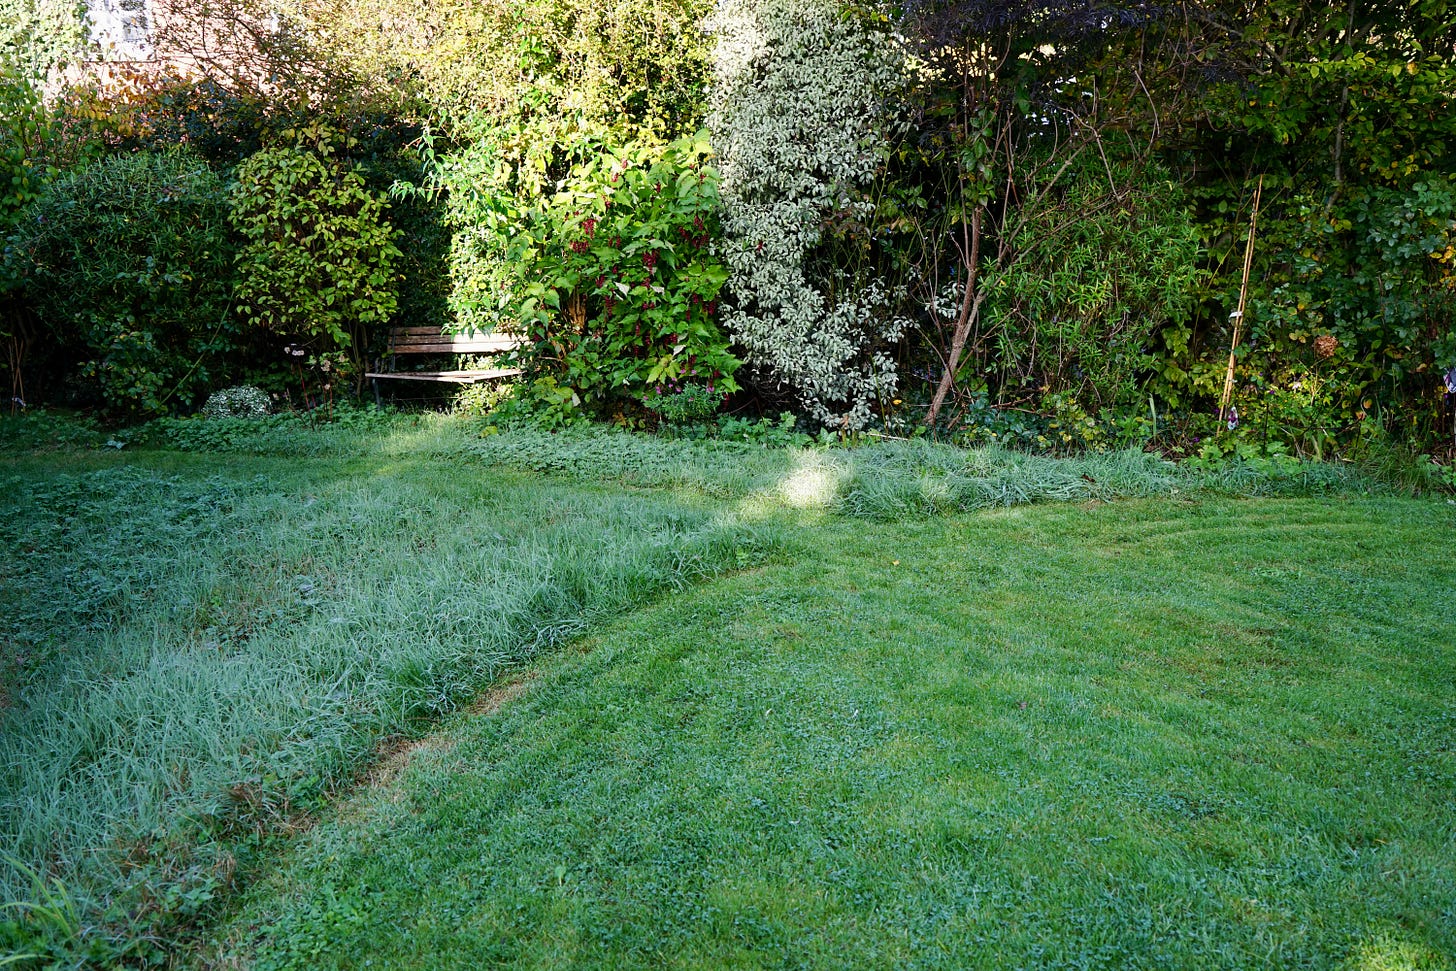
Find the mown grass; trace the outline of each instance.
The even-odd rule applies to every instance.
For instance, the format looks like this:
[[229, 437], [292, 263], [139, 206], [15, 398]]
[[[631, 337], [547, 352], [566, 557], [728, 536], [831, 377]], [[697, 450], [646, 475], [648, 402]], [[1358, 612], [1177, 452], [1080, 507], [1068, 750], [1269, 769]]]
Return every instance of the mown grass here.
[[[392, 416], [361, 410], [319, 429], [295, 415], [258, 422], [167, 422], [124, 434], [40, 418], [0, 424], [0, 538], [11, 552], [0, 573], [0, 896], [16, 905], [0, 914], [0, 956], [7, 945], [61, 961], [177, 960], [179, 942], [213, 920], [234, 888], [274, 858], [278, 837], [306, 829], [367, 770], [466, 704], [503, 673], [622, 614], [708, 578], [774, 561], [787, 617], [822, 569], [856, 595], [908, 571], [851, 553], [866, 542], [919, 544], [933, 560], [937, 530], [978, 531], [1019, 504], [1155, 497], [1122, 526], [1135, 543], [1141, 522], [1225, 506], [1190, 504], [1190, 496], [1327, 493], [1342, 503], [1379, 489], [1332, 466], [1239, 466], [1195, 474], [1139, 452], [1050, 461], [998, 450], [967, 452], [914, 441], [854, 450], [783, 450], [613, 434], [482, 433], [481, 423], [428, 415]], [[754, 618], [764, 591], [729, 584], [707, 627], [665, 612], [645, 614], [639, 646], [648, 653], [678, 649], [679, 632], [718, 645], [726, 617]], [[844, 680], [875, 682], [831, 625], [799, 627], [832, 677], [827, 687], [801, 671], [753, 673], [832, 697]], [[948, 569], [940, 595], [946, 610], [979, 602], [1002, 558], [1039, 548], [985, 532], [984, 575]], [[287, 910], [262, 964], [300, 962], [311, 948], [364, 946], [359, 939], [330, 937]], [[1007, 619], [1007, 654], [1034, 656], [1036, 640], [1114, 621], [1066, 619], [1049, 612], [1038, 635]], [[888, 629], [913, 632], [927, 614], [926, 591], [911, 584], [877, 606]], [[1358, 501], [1378, 525], [1391, 516], [1450, 530], [1443, 505]], [[736, 948], [732, 933], [685, 962], [774, 964], [774, 949]], [[562, 697], [567, 720], [613, 724], [621, 697]], [[829, 950], [907, 931], [850, 908], [859, 936], [823, 938]], [[564, 960], [645, 961], [645, 930], [618, 950], [566, 950]], [[657, 783], [666, 815], [633, 824], [670, 831], [676, 806], [697, 798], [664, 776]], [[707, 659], [689, 699], [741, 692]], [[350, 892], [315, 915], [330, 924], [351, 907], [368, 924], [371, 908]], [[1154, 565], [1141, 572], [1127, 606], [1175, 579]], [[1066, 560], [1065, 602], [1076, 603], [1087, 562]], [[808, 735], [788, 760], [838, 758]], [[741, 636], [768, 640], [797, 622], [770, 618]], [[633, 918], [670, 927], [687, 918], [662, 906]], [[738, 759], [712, 736], [690, 758]], [[529, 772], [509, 783], [513, 792], [555, 791]], [[558, 890], [576, 880], [571, 862], [551, 863]], [[598, 803], [590, 825], [628, 832]], [[551, 962], [534, 945], [509, 951], [517, 960]], [[751, 671], [753, 650], [734, 648], [733, 670]], [[571, 760], [539, 765], [566, 778], [578, 772]], [[1317, 554], [1296, 530], [1289, 556]], [[708, 874], [704, 860], [680, 853], [672, 858]], [[512, 878], [534, 887], [535, 862]], [[1258, 530], [1245, 530], [1237, 542], [1267, 544]], [[887, 641], [879, 664], [903, 664]], [[569, 754], [580, 740], [546, 735]], [[253, 939], [239, 929], [220, 952]], [[813, 870], [799, 882], [824, 897]], [[543, 933], [530, 917], [520, 939]], [[459, 911], [459, 900], [421, 902]], [[729, 827], [730, 841], [757, 838]]]
[[800, 532], [797, 556], [640, 610], [538, 665], [487, 713], [456, 719], [306, 838], [213, 945], [213, 957], [247, 959], [255, 969], [517, 967], [1449, 968], [1456, 959], [1456, 709], [1450, 623], [1456, 615], [1456, 570], [1441, 543], [1456, 522], [1449, 505], [1398, 500], [1214, 500], [1034, 507], [900, 523], [819, 522]]

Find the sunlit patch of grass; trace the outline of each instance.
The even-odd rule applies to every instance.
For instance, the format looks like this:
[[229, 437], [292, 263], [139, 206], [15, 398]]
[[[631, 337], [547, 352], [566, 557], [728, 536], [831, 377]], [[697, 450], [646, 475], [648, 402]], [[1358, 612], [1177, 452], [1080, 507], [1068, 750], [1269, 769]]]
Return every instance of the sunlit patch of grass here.
[[1398, 932], [1382, 932], [1359, 944], [1342, 967], [1347, 971], [1440, 971], [1451, 967], [1451, 957], [1449, 953], [1443, 955], [1426, 946], [1403, 939]]
[[839, 463], [821, 453], [805, 450], [794, 453], [791, 471], [783, 477], [771, 494], [776, 501], [793, 509], [825, 509], [833, 507], [839, 499], [843, 482], [848, 473], [843, 463]]

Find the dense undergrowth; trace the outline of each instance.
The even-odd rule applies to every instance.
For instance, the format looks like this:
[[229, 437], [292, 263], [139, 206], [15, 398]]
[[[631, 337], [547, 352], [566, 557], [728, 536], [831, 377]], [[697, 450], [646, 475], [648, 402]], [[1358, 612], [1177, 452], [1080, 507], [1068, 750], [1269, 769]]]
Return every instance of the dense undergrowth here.
[[[116, 419], [188, 414], [211, 395], [246, 382], [286, 408], [325, 405], [378, 369], [392, 327], [511, 331], [524, 337], [510, 406], [548, 422], [669, 420], [681, 394], [706, 407], [789, 409], [817, 435], [926, 428], [1057, 450], [1155, 439], [1171, 423], [1182, 447], [1211, 439], [1325, 459], [1389, 438], [1450, 467], [1456, 440], [1456, 182], [1452, 4], [1258, 5], [1210, 0], [1171, 5], [925, 0], [907, 4], [798, 0], [491, 0], [439, 3], [427, 32], [401, 0], [364, 0], [347, 8], [304, 0], [287, 42], [249, 32], [252, 0], [173, 0], [167, 17], [58, 8], [37, 19], [34, 0], [0, 0], [10, 16], [0, 28], [0, 363], [14, 400], [103, 408]], [[66, 61], [115, 57], [113, 85]], [[225, 44], [193, 23], [232, 23]], [[442, 353], [420, 369], [459, 366]]]
[[262, 419], [163, 420], [133, 431], [111, 431], [42, 416], [0, 422], [0, 541], [9, 552], [0, 575], [0, 896], [15, 903], [0, 920], [0, 946], [34, 956], [21, 965], [163, 961], [179, 940], [210, 920], [234, 883], [271, 855], [275, 839], [305, 827], [391, 740], [416, 734], [468, 702], [510, 667], [666, 592], [792, 552], [802, 527], [827, 514], [887, 521], [1032, 503], [1157, 497], [1356, 494], [1390, 490], [1350, 469], [1295, 461], [1236, 462], [1198, 470], [1133, 450], [1054, 460], [996, 448], [966, 451], [925, 441], [882, 442], [858, 448], [766, 448], [744, 442], [672, 439], [617, 432], [497, 431], [479, 420], [344, 409], [332, 424], [290, 414]]

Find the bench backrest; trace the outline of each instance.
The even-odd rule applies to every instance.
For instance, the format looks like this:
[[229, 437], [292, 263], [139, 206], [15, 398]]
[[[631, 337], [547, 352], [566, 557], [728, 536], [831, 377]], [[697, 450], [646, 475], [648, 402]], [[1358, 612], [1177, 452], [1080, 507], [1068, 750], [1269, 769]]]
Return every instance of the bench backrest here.
[[390, 329], [388, 341], [388, 352], [394, 355], [407, 354], [484, 354], [504, 352], [519, 347], [523, 342], [519, 335], [498, 332], [489, 334], [442, 334], [439, 328], [429, 327], [400, 327]]

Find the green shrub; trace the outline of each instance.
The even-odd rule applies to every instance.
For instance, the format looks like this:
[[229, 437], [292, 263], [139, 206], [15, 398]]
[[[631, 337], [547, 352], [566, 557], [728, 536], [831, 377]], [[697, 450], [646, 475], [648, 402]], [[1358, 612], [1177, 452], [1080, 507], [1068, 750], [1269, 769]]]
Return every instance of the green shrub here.
[[232, 251], [227, 230], [226, 194], [220, 178], [205, 163], [183, 152], [168, 152], [109, 158], [56, 180], [20, 214], [7, 259], [28, 300], [56, 341], [72, 347], [80, 358], [79, 377], [118, 416], [147, 417], [192, 404], [227, 366], [237, 336], [230, 322], [228, 297]]
[[710, 22], [717, 41], [711, 124], [723, 179], [723, 259], [730, 271], [724, 322], [745, 353], [754, 385], [771, 395], [793, 394], [811, 418], [825, 427], [859, 430], [894, 398], [900, 377], [892, 349], [911, 323], [899, 310], [900, 289], [882, 261], [885, 221], [877, 190], [897, 121], [886, 107], [890, 95], [904, 84], [902, 49], [864, 8], [855, 13], [829, 0], [724, 0]]
[[[9, 235], [23, 207], [37, 198], [45, 171], [35, 157], [34, 146], [44, 122], [39, 90], [31, 75], [0, 54], [0, 244]], [[14, 294], [17, 283], [4, 260], [0, 260], [0, 339], [5, 345], [7, 366], [11, 377], [10, 396], [11, 404], [23, 404], [25, 396], [20, 370], [29, 335], [21, 304]]]
[[63, 167], [79, 167], [91, 158], [99, 146], [90, 139], [83, 126], [75, 125], [71, 112], [76, 106], [69, 90], [44, 98], [45, 77], [25, 61], [13, 58], [0, 41], [0, 346], [5, 351], [0, 366], [9, 372], [11, 409], [24, 408], [29, 397], [24, 378], [53, 370], [48, 366], [58, 358], [49, 344], [36, 341], [41, 329], [21, 287], [22, 259], [6, 257], [6, 241], [18, 227], [23, 210], [41, 198], [47, 184], [56, 178]]
[[422, 131], [393, 119], [369, 119], [370, 124], [361, 124], [360, 144], [352, 153], [371, 192], [391, 197], [387, 217], [394, 234], [394, 241], [401, 254], [394, 265], [398, 274], [397, 307], [391, 322], [399, 326], [440, 326], [449, 322], [451, 232], [445, 224], [446, 202], [438, 196], [410, 190], [424, 182], [423, 161], [416, 147]]
[[46, 174], [36, 151], [44, 137], [46, 118], [37, 79], [0, 55], [0, 136], [0, 203], [0, 239], [8, 235], [23, 207], [38, 198]]
[[210, 395], [200, 412], [203, 417], [212, 418], [232, 417], [241, 418], [262, 418], [269, 413], [271, 405], [268, 395], [259, 388], [244, 385], [221, 390]]
[[[1187, 322], [1201, 278], [1199, 240], [1181, 190], [1156, 166], [1112, 165], [1110, 169], [1084, 155], [1078, 165], [1022, 212], [1010, 242], [1018, 255], [999, 270], [988, 267], [984, 284], [988, 294], [983, 314], [988, 334], [987, 352], [971, 361], [977, 372], [995, 371], [1000, 400], [1039, 399], [1042, 413], [1056, 417], [1080, 410], [1086, 413], [1144, 403], [1140, 379], [1155, 364], [1149, 353], [1152, 338], [1165, 326]], [[1082, 436], [1064, 426], [1053, 431], [1065, 445]]]
[[733, 376], [740, 362], [729, 352], [729, 338], [717, 323], [717, 296], [728, 274], [709, 245], [715, 236], [718, 202], [716, 171], [709, 166], [705, 134], [655, 150], [637, 147], [588, 155], [571, 172], [566, 187], [532, 215], [518, 239], [513, 262], [522, 269], [519, 315], [535, 343], [527, 364], [549, 372], [589, 404], [637, 397], [657, 382], [700, 380], [712, 391], [729, 392], [738, 389]]
[[218, 168], [233, 168], [260, 149], [262, 135], [267, 122], [268, 97], [244, 85], [227, 86], [215, 79], [139, 74], [128, 77], [126, 85], [100, 95], [87, 92], [95, 99], [81, 116], [96, 114], [96, 119], [87, 119], [99, 138], [118, 154], [183, 145]]
[[232, 196], [232, 224], [245, 240], [237, 258], [236, 294], [239, 314], [251, 325], [304, 343], [313, 354], [346, 351], [357, 375], [368, 349], [370, 329], [384, 326], [397, 309], [395, 262], [401, 256], [385, 218], [386, 203], [367, 190], [363, 179], [339, 154], [352, 143], [321, 126], [309, 126], [284, 132], [294, 145], [263, 149], [240, 166]]
[[45, 2], [38, 0], [0, 0], [0, 57], [15, 59], [29, 72], [42, 75], [73, 58], [85, 46], [87, 33], [86, 7], [82, 4]]
[[[470, 268], [457, 287], [455, 302], [463, 325], [524, 327], [529, 343], [522, 357], [532, 379], [520, 392], [545, 421], [556, 424], [636, 399], [656, 384], [693, 380], [720, 394], [736, 390], [737, 359], [729, 352], [729, 338], [717, 322], [717, 296], [728, 274], [710, 247], [717, 232], [717, 172], [706, 163], [709, 151], [704, 135], [659, 147], [639, 143], [618, 148], [590, 140], [578, 146], [557, 192], [541, 200], [517, 200], [504, 185], [475, 181], [481, 172], [459, 157], [441, 163], [435, 177], [452, 192], [453, 220], [462, 231], [456, 247], [475, 248], [469, 260], [457, 254], [457, 266]], [[489, 156], [494, 150], [483, 143], [476, 149]]]

